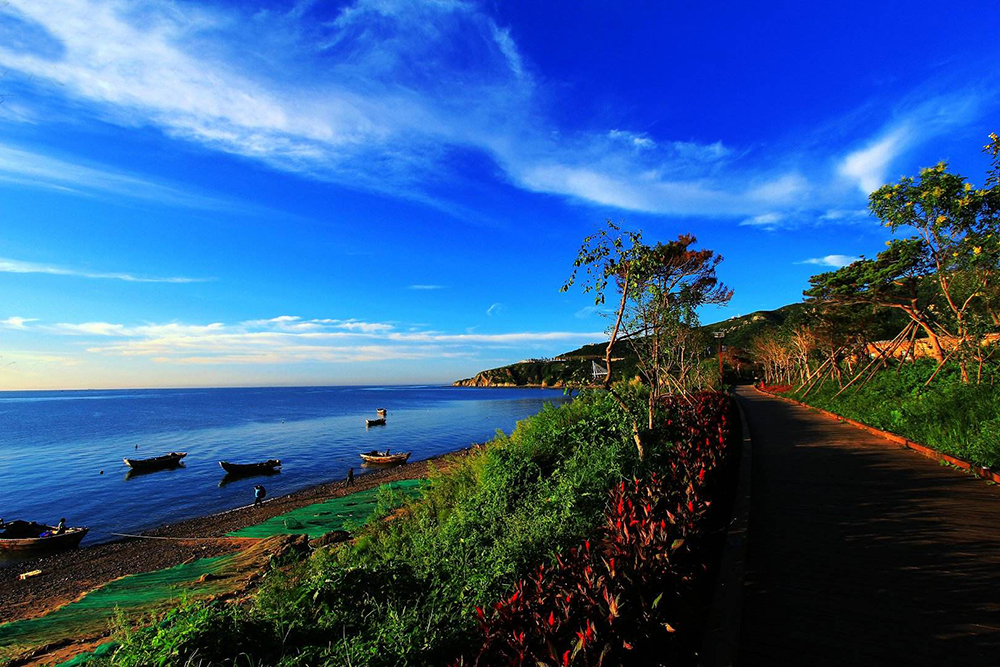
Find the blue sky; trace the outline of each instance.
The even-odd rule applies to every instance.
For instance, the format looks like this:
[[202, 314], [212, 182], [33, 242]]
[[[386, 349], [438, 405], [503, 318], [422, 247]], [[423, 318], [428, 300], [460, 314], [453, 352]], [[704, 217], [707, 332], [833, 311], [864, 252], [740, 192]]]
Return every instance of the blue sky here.
[[935, 3], [827, 3], [738, 3], [510, 3], [378, 0], [239, 3], [7, 0], [0, 10], [0, 389], [45, 388], [445, 382], [524, 357], [552, 355], [599, 339], [606, 324], [581, 293], [559, 294], [581, 240], [608, 218], [642, 230], [650, 242], [690, 232], [725, 257], [719, 275], [737, 291], [730, 306], [701, 313], [706, 322], [798, 301], [809, 275], [882, 248], [887, 235], [864, 211], [868, 190], [944, 159], [979, 184], [987, 164], [978, 149], [1000, 125], [999, 49], [993, 30], [1000, 8], [996, 0], [942, 8]]

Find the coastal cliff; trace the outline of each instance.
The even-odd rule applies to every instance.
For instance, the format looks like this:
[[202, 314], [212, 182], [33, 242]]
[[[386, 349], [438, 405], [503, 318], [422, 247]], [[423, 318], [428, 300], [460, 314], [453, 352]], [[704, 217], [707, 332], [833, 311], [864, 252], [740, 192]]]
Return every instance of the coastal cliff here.
[[530, 360], [506, 366], [482, 371], [472, 377], [454, 382], [452, 386], [465, 387], [527, 387], [560, 388], [572, 384], [576, 385], [585, 384], [590, 381], [590, 360], [561, 358], [550, 360]]
[[557, 380], [550, 384], [544, 380], [537, 384], [521, 382], [509, 366], [480, 372], [471, 378], [455, 381], [452, 386], [461, 387], [520, 387], [561, 388], [566, 386], [565, 381]]

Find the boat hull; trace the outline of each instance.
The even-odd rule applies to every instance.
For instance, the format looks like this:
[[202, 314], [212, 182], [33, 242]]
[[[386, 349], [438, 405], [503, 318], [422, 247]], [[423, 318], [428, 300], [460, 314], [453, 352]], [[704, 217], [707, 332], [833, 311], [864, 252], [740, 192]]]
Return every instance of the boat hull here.
[[[66, 550], [77, 547], [90, 529], [84, 527], [79, 528], [70, 528], [60, 535], [52, 535], [47, 537], [25, 538], [0, 538], [0, 556], [23, 557], [30, 554], [43, 553]], [[48, 528], [54, 531], [53, 527]]]
[[280, 468], [281, 464], [280, 460], [272, 460], [265, 462], [246, 464], [233, 463], [226, 461], [220, 461], [219, 464], [227, 474], [236, 475], [244, 475], [265, 474], [275, 472]]
[[360, 455], [361, 457], [366, 463], [382, 465], [396, 465], [404, 463], [407, 461], [411, 453], [408, 452], [398, 454], [394, 454], [387, 456], [370, 453]]
[[123, 458], [124, 463], [130, 468], [135, 471], [152, 471], [177, 466], [186, 455], [186, 452], [173, 452], [163, 456], [146, 459], [133, 459], [126, 457]]
[[383, 426], [386, 424], [386, 420], [383, 418], [378, 419], [366, 419], [366, 427], [377, 426]]

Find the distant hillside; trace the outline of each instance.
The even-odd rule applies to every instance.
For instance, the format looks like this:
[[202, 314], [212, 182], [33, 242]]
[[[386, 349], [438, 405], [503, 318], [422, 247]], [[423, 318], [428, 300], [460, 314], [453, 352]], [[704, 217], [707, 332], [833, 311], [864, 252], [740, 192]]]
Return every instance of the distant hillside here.
[[[607, 342], [589, 344], [547, 360], [528, 360], [480, 372], [476, 376], [455, 382], [454, 386], [485, 387], [510, 387], [519, 386], [562, 387], [568, 384], [586, 384], [592, 381], [592, 363], [596, 361], [602, 367]], [[722, 329], [727, 331], [726, 344], [741, 346], [768, 327], [779, 326], [791, 315], [801, 310], [804, 304], [793, 304], [774, 311], [763, 311], [702, 327], [708, 333]], [[611, 357], [618, 360], [614, 367], [615, 372], [629, 376], [635, 374], [635, 358], [626, 342], [618, 342]]]
[[[562, 387], [569, 383], [575, 384], [588, 383], [592, 380], [592, 361], [602, 366], [607, 342], [599, 342], [586, 345], [549, 360], [530, 360], [483, 371], [473, 377], [455, 382], [455, 386], [485, 387], [511, 386]], [[700, 327], [708, 336], [720, 330], [725, 332], [724, 343], [727, 347], [748, 348], [754, 338], [770, 329], [805, 321], [810, 306], [804, 302], [787, 305], [777, 309], [759, 311]], [[612, 357], [620, 360], [614, 367], [615, 372], [628, 376], [635, 375], [635, 360], [627, 343], [620, 342], [616, 345]], [[897, 324], [894, 314], [886, 314], [885, 338], [892, 338], [903, 326]]]
[[748, 348], [754, 338], [768, 330], [805, 319], [808, 305], [803, 302], [783, 306], [775, 310], [763, 310], [700, 327], [709, 336], [718, 331], [725, 331], [724, 344], [731, 347]]

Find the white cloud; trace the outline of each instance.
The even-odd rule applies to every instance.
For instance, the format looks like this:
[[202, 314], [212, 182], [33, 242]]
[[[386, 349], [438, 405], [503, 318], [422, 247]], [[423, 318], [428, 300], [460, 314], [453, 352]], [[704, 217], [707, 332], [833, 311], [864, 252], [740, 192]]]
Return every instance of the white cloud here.
[[63, 333], [81, 335], [116, 336], [127, 335], [128, 330], [124, 325], [101, 322], [88, 322], [75, 324], [65, 323], [60, 323], [56, 325], [56, 330]]
[[[974, 116], [977, 106], [956, 96], [897, 111], [897, 120], [845, 156], [826, 145], [817, 151], [797, 148], [741, 149], [620, 129], [566, 130], [545, 112], [551, 96], [535, 78], [512, 33], [477, 4], [452, 0], [357, 0], [340, 8], [334, 17], [319, 16], [329, 8], [317, 3], [299, 2], [289, 11], [262, 10], [252, 15], [237, 7], [207, 9], [156, 0], [137, 4], [121, 0], [9, 0], [0, 7], [0, 16], [43, 35], [50, 51], [0, 41], [0, 63], [31, 80], [35, 90], [67, 97], [75, 110], [121, 126], [154, 126], [168, 135], [312, 178], [420, 201], [456, 212], [460, 204], [440, 201], [438, 184], [469, 178], [453, 166], [455, 150], [468, 150], [492, 159], [516, 187], [606, 207], [659, 214], [751, 219], [775, 210], [787, 215], [804, 208], [820, 210], [854, 204], [858, 194], [880, 181], [899, 152]], [[0, 179], [75, 192], [131, 190], [127, 174], [104, 180], [98, 167], [61, 166], [15, 148], [0, 149]], [[143, 181], [147, 197], [189, 201], [175, 189]]]
[[159, 277], [137, 276], [131, 273], [90, 271], [4, 258], [0, 258], [0, 272], [24, 274], [43, 274], [80, 277], [95, 279], [111, 279], [129, 282], [148, 283], [189, 283], [204, 282], [213, 279], [205, 278], [173, 277]]
[[[155, 125], [170, 135], [262, 161], [274, 167], [374, 190], [421, 196], [415, 180], [433, 170], [445, 144], [482, 144], [484, 131], [498, 129], [498, 121], [519, 105], [531, 86], [510, 33], [471, 5], [455, 2], [393, 3], [361, 0], [343, 9], [337, 19], [327, 23], [298, 21], [296, 11], [278, 21], [255, 22], [233, 10], [186, 7], [181, 11], [169, 2], [150, 2], [137, 6], [123, 0], [11, 0], [0, 6], [0, 13], [44, 35], [61, 48], [61, 58], [0, 42], [0, 63], [86, 104], [103, 119], [125, 125]], [[463, 54], [472, 70], [466, 77], [442, 76], [449, 52], [440, 45], [476, 32], [489, 39], [489, 45], [474, 54]], [[256, 44], [255, 52], [245, 50], [248, 43]]]
[[982, 113], [985, 101], [979, 92], [960, 91], [936, 96], [912, 105], [899, 115], [898, 119], [882, 128], [877, 134], [860, 148], [849, 153], [839, 161], [836, 168], [839, 176], [854, 184], [866, 196], [889, 181], [889, 170], [905, 153], [934, 138], [946, 134], [978, 117]]
[[885, 175], [889, 166], [911, 143], [911, 131], [909, 127], [903, 126], [892, 131], [859, 150], [853, 152], [844, 157], [838, 168], [838, 172], [843, 176], [855, 182], [858, 188], [866, 195], [875, 190], [886, 182]]
[[807, 180], [799, 173], [789, 173], [752, 187], [747, 194], [753, 200], [765, 203], [787, 204], [799, 201], [807, 194], [809, 187]]
[[374, 323], [362, 321], [354, 319], [351, 319], [342, 321], [336, 322], [332, 326], [350, 331], [373, 334], [387, 332], [395, 328], [393, 325], [386, 323]]
[[709, 144], [701, 144], [694, 142], [673, 141], [671, 145], [676, 154], [682, 158], [699, 162], [714, 162], [731, 155], [733, 152], [719, 141]]
[[849, 210], [837, 209], [830, 209], [818, 217], [819, 221], [824, 222], [853, 222], [869, 218], [870, 214], [866, 209], [853, 209]]
[[38, 321], [37, 318], [27, 318], [15, 316], [12, 316], [0, 321], [0, 327], [23, 330], [28, 327], [24, 326], [28, 323]]
[[219, 322], [203, 325], [179, 323], [128, 325], [106, 322], [63, 323], [43, 329], [47, 333], [91, 338], [95, 341], [86, 348], [88, 353], [108, 356], [147, 359], [162, 363], [187, 364], [273, 364], [312, 361], [327, 363], [473, 356], [480, 347], [510, 348], [537, 348], [555, 343], [573, 344], [600, 340], [605, 336], [599, 332], [514, 332], [490, 334], [465, 333], [457, 334], [418, 330], [396, 331], [391, 324], [366, 322], [358, 319], [304, 319], [298, 316], [283, 315], [278, 317], [246, 321], [231, 325]]
[[503, 308], [503, 304], [498, 302], [497, 302], [490, 305], [486, 312], [486, 316], [492, 316], [499, 313]]
[[133, 200], [151, 201], [188, 208], [241, 211], [248, 210], [242, 205], [221, 199], [206, 196], [97, 165], [87, 165], [74, 161], [44, 155], [19, 147], [0, 143], [0, 182], [86, 196], [97, 194], [124, 197]]
[[760, 227], [766, 230], [772, 231], [777, 228], [779, 224], [785, 219], [785, 215], [775, 212], [771, 212], [754, 216], [741, 221], [740, 226], [747, 226]]
[[861, 257], [855, 256], [850, 256], [838, 254], [834, 254], [821, 257], [807, 259], [796, 263], [800, 264], [817, 265], [839, 268], [850, 264], [861, 259]]
[[605, 315], [615, 312], [610, 309], [602, 306], [594, 305], [586, 306], [578, 310], [574, 313], [574, 317], [578, 319], [586, 319], [596, 314], [599, 315]]
[[414, 290], [420, 290], [424, 291], [437, 290], [443, 289], [446, 287], [442, 285], [430, 284], [415, 284], [407, 286], [407, 289]]
[[623, 130], [614, 129], [608, 132], [608, 137], [613, 140], [621, 141], [628, 145], [638, 149], [644, 149], [656, 147], [656, 142], [645, 135]]

